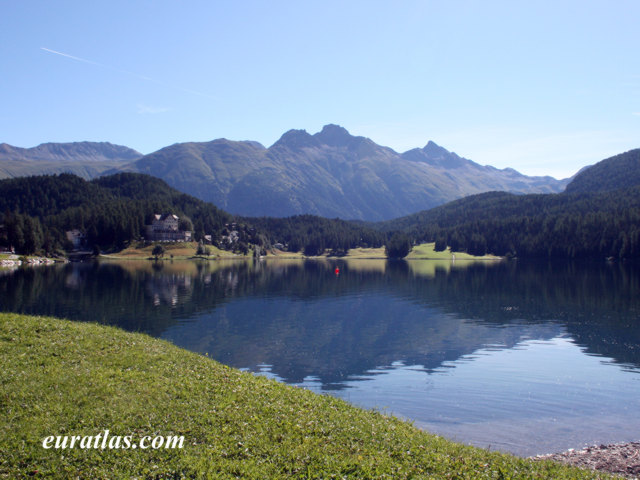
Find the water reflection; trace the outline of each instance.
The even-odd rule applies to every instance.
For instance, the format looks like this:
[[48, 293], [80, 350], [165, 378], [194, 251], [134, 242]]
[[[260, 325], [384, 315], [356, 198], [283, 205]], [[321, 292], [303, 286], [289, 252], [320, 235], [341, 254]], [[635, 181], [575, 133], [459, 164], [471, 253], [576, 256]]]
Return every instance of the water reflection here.
[[[603, 356], [632, 368], [640, 368], [639, 290], [640, 280], [637, 269], [618, 264], [490, 262], [473, 264], [429, 261], [395, 262], [369, 260], [341, 261], [289, 261], [257, 262], [132, 262], [73, 264], [36, 269], [24, 268], [0, 277], [0, 310], [96, 321], [171, 339], [186, 348], [209, 354], [232, 365], [258, 370], [261, 364], [270, 364], [277, 375], [294, 383], [312, 374], [325, 380], [326, 388], [339, 388], [340, 380], [395, 361], [418, 365], [429, 371], [490, 344], [508, 348], [525, 339], [547, 339], [566, 334], [590, 354]], [[340, 267], [340, 276], [334, 274], [336, 264]]]
[[640, 406], [640, 272], [627, 264], [415, 261], [408, 262], [327, 260], [319, 261], [286, 261], [140, 262], [72, 264], [43, 268], [22, 268], [0, 276], [0, 310], [102, 322], [161, 337], [225, 363], [320, 391], [327, 391], [363, 405], [389, 409], [433, 430], [464, 440], [526, 454], [579, 446], [589, 441], [602, 441], [613, 431], [612, 441], [633, 440], [625, 436], [640, 429], [633, 412]]

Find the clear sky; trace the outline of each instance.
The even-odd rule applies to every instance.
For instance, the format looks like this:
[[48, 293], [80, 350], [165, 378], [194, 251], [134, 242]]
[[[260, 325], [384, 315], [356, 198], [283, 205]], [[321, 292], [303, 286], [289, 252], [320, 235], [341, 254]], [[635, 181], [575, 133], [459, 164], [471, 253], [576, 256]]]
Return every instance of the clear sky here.
[[291, 127], [316, 133], [325, 124], [332, 122], [400, 152], [425, 145], [429, 140], [474, 161], [499, 167], [513, 167], [526, 174], [565, 177], [606, 157], [640, 147], [640, 1], [448, 1], [411, 0], [233, 1], [58, 1], [0, 0], [0, 142], [28, 148], [44, 142], [109, 141], [149, 153], [174, 142], [205, 141], [223, 137], [235, 140], [255, 140], [269, 146]]

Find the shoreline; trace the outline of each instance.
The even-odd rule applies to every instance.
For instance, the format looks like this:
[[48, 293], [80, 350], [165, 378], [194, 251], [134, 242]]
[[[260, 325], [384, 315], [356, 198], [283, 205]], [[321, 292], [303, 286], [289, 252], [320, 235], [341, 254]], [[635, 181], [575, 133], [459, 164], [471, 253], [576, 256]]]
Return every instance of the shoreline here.
[[[250, 253], [245, 255], [237, 254], [210, 246], [211, 253], [209, 256], [196, 254], [197, 244], [193, 242], [166, 243], [164, 255], [157, 260], [215, 260], [238, 259], [252, 259], [257, 257]], [[322, 255], [314, 256], [306, 256], [301, 252], [287, 252], [273, 248], [269, 250], [267, 254], [256, 258], [263, 259], [310, 259], [345, 260], [354, 259], [389, 260], [383, 247], [373, 248], [364, 248], [358, 247], [349, 250], [345, 255], [331, 255], [329, 251]], [[415, 245], [412, 250], [403, 260], [407, 261], [414, 260], [444, 260], [453, 262], [460, 261], [492, 261], [503, 260], [503, 257], [489, 255], [475, 256], [462, 252], [452, 252], [448, 249], [440, 252], [435, 252], [435, 242]], [[128, 247], [120, 251], [107, 254], [100, 254], [99, 258], [122, 260], [156, 260], [152, 254], [152, 245], [141, 247]]]
[[45, 265], [51, 265], [55, 263], [63, 263], [62, 260], [41, 256], [33, 255], [24, 256], [26, 255], [8, 254], [2, 254], [0, 257], [0, 267], [18, 267], [24, 265], [28, 266]]
[[564, 452], [539, 455], [528, 457], [533, 460], [538, 461], [550, 460], [579, 467], [608, 473], [625, 477], [631, 479], [636, 479], [640, 478], [640, 441], [628, 442], [603, 445], [605, 444], [589, 446], [579, 450], [571, 449]]

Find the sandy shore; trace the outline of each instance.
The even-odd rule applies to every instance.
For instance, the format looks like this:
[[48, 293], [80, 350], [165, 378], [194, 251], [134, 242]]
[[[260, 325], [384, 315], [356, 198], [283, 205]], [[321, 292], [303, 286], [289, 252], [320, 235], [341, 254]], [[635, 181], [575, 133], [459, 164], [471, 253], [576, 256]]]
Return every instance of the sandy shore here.
[[631, 479], [635, 479], [640, 478], [640, 442], [632, 442], [629, 443], [593, 446], [578, 450], [572, 449], [562, 453], [534, 456], [533, 459], [547, 460], [548, 459], [569, 464], [624, 476]]

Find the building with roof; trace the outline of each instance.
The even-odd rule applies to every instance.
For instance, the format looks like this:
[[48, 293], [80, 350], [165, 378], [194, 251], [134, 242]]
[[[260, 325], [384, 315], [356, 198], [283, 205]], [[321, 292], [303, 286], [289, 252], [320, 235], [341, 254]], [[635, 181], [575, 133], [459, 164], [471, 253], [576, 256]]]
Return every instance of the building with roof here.
[[179, 216], [167, 213], [165, 214], [155, 214], [151, 225], [146, 225], [146, 238], [151, 241], [172, 242], [184, 242], [191, 241], [192, 237], [192, 231], [184, 231], [179, 229]]

